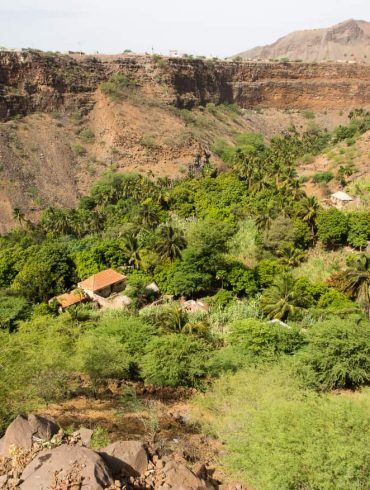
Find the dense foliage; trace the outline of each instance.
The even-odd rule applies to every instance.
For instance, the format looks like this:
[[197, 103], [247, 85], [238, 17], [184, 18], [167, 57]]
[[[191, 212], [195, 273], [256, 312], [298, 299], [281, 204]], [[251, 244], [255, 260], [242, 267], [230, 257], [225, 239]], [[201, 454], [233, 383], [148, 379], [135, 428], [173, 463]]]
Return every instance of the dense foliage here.
[[[343, 211], [322, 206], [317, 199], [306, 196], [296, 170], [297, 160], [308, 154], [315, 155], [334, 142], [355, 137], [369, 128], [369, 114], [358, 111], [352, 114], [350, 124], [331, 133], [314, 128], [301, 135], [292, 130], [265, 143], [260, 134], [237, 135], [234, 145], [218, 141], [214, 149], [228, 166], [221, 174], [209, 163], [179, 180], [106, 172], [74, 209], [46, 209], [36, 224], [26, 220], [20, 210], [15, 212], [20, 226], [0, 239], [0, 430], [15, 414], [74, 395], [80, 376], [87, 379], [93, 395], [111, 378], [175, 387], [184, 386], [206, 389], [215, 378], [222, 377], [207, 400], [212, 406], [215, 397], [221, 397], [221, 423], [232, 421], [230, 434], [214, 421], [213, 428], [228, 443], [229, 467], [257, 488], [335, 488], [363, 488], [369, 473], [360, 436], [367, 417], [363, 404], [348, 399], [316, 394], [336, 388], [353, 389], [370, 383], [370, 321], [370, 255], [364, 252], [370, 237], [370, 210]], [[50, 299], [73, 288], [78, 281], [107, 268], [123, 271], [127, 277], [125, 294], [132, 300], [129, 308], [101, 312], [88, 304], [72, 307], [59, 315]], [[115, 76], [100, 88], [114, 100], [135, 89], [134, 81]], [[200, 299], [210, 307], [196, 312], [186, 311], [183, 305], [186, 299]], [[352, 453], [339, 458], [338, 445], [354, 448]], [[230, 384], [230, 413], [223, 408]], [[160, 293], [146, 286], [156, 281]]]

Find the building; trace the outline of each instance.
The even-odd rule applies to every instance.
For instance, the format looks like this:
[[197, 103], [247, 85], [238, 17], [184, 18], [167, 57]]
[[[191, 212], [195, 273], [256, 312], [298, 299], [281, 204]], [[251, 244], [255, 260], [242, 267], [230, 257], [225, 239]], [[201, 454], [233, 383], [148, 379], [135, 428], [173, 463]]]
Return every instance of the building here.
[[96, 300], [100, 298], [107, 298], [114, 293], [118, 293], [122, 291], [125, 287], [125, 282], [126, 276], [123, 275], [117, 272], [112, 269], [107, 269], [91, 276], [84, 280], [78, 283], [78, 287], [83, 290], [88, 297], [92, 299]]
[[58, 305], [58, 310], [60, 313], [62, 312], [71, 306], [79, 304], [84, 302], [88, 299], [83, 291], [76, 290], [69, 293], [65, 293], [57, 296], [51, 299], [48, 303], [52, 303], [55, 301]]
[[348, 203], [353, 201], [354, 199], [346, 193], [342, 191], [339, 191], [331, 195], [330, 199], [333, 205], [339, 209], [345, 207]]
[[208, 312], [209, 310], [209, 305], [199, 300], [189, 300], [185, 301], [182, 297], [180, 300], [180, 305], [182, 310], [191, 313], [204, 312]]

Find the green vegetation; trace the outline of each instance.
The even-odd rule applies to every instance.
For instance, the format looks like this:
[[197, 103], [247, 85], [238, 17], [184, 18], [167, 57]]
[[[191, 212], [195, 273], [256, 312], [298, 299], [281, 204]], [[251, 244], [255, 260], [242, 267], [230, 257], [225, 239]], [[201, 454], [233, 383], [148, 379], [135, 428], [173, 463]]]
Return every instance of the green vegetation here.
[[[293, 131], [276, 137], [267, 144], [259, 134], [237, 134], [232, 142], [216, 141], [215, 151], [227, 164], [227, 171], [218, 172], [210, 162], [177, 181], [167, 178], [150, 179], [137, 174], [106, 172], [74, 209], [47, 208], [36, 223], [29, 222], [20, 208], [13, 211], [19, 226], [0, 239], [0, 431], [13, 416], [74, 395], [82, 377], [91, 396], [97, 396], [111, 378], [173, 387], [186, 386], [209, 392], [198, 403], [207, 416], [210, 431], [226, 441], [225, 464], [230, 471], [257, 489], [294, 488], [365, 488], [370, 474], [365, 441], [368, 428], [368, 395], [364, 386], [370, 382], [370, 257], [364, 250], [370, 237], [369, 210], [347, 211], [323, 207], [316, 199], [305, 195], [295, 168], [305, 155], [316, 156], [337, 138], [349, 138], [345, 127], [332, 133], [313, 129], [301, 135]], [[127, 277], [125, 293], [131, 300], [129, 307], [112, 311], [94, 309], [89, 303], [57, 313], [52, 297], [72, 289], [81, 280], [108, 267], [123, 271]], [[135, 85], [116, 74], [101, 89], [115, 101]], [[354, 138], [367, 127], [369, 115], [359, 112], [352, 116], [349, 126]], [[237, 108], [209, 104], [203, 109], [216, 118], [232, 117]], [[184, 300], [201, 300], [210, 307], [194, 312], [185, 311]], [[78, 132], [81, 142], [93, 142], [93, 135], [85, 128]], [[332, 390], [365, 389], [364, 393], [331, 395]], [[182, 110], [180, 116], [196, 125], [196, 116], [190, 110]], [[95, 444], [98, 448], [107, 439], [97, 431]], [[155, 280], [161, 292], [157, 293], [146, 287]]]
[[368, 390], [356, 397], [348, 395], [319, 395], [300, 387], [298, 382], [284, 365], [276, 365], [251, 369], [222, 377], [207, 395], [198, 398], [195, 411], [204, 428], [225, 442], [226, 453], [223, 460], [226, 471], [258, 490], [299, 489], [315, 488], [325, 490], [356, 488], [367, 488], [370, 476], [370, 467], [368, 455], [370, 394]]
[[127, 75], [121, 73], [117, 73], [110, 76], [110, 77], [107, 81], [100, 84], [100, 88], [104, 94], [106, 94], [110, 99], [114, 101], [118, 101], [137, 88], [138, 83]]

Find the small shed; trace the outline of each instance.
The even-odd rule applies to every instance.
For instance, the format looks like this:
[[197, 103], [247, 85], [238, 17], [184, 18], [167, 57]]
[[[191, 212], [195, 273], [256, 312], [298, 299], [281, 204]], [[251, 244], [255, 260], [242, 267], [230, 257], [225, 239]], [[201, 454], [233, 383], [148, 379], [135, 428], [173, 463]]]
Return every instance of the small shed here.
[[112, 269], [107, 269], [91, 276], [84, 280], [78, 283], [78, 287], [82, 289], [90, 298], [95, 299], [96, 295], [105, 298], [109, 297], [111, 294], [121, 292], [125, 287], [125, 282], [126, 276], [123, 275], [117, 272]]
[[76, 290], [69, 293], [65, 293], [57, 296], [51, 299], [49, 303], [56, 301], [58, 305], [58, 311], [61, 312], [65, 310], [71, 306], [84, 302], [88, 299], [85, 294], [81, 291]]
[[343, 191], [339, 191], [331, 195], [331, 202], [338, 208], [342, 208], [354, 200], [350, 195]]

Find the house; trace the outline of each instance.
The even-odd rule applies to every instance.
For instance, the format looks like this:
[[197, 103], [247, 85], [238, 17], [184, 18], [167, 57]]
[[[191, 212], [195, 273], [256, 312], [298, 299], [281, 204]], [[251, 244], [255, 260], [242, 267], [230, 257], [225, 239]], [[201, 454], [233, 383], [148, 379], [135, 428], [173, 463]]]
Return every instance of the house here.
[[347, 205], [348, 203], [353, 201], [354, 199], [345, 192], [341, 191], [335, 192], [337, 193], [332, 194], [330, 198], [332, 203], [336, 207], [340, 209]]
[[58, 310], [60, 313], [62, 312], [71, 306], [79, 304], [86, 301], [88, 299], [85, 294], [81, 291], [76, 290], [69, 293], [65, 293], [57, 296], [51, 299], [48, 303], [52, 303], [55, 301], [58, 305]]
[[88, 297], [96, 300], [100, 297], [107, 298], [114, 293], [121, 292], [125, 287], [125, 282], [126, 276], [123, 275], [117, 272], [112, 269], [107, 269], [91, 276], [84, 280], [78, 283], [78, 287], [83, 290]]
[[191, 313], [202, 312], [208, 312], [209, 310], [209, 305], [200, 300], [194, 301], [196, 300], [189, 300], [185, 301], [182, 297], [180, 300], [181, 310]]

